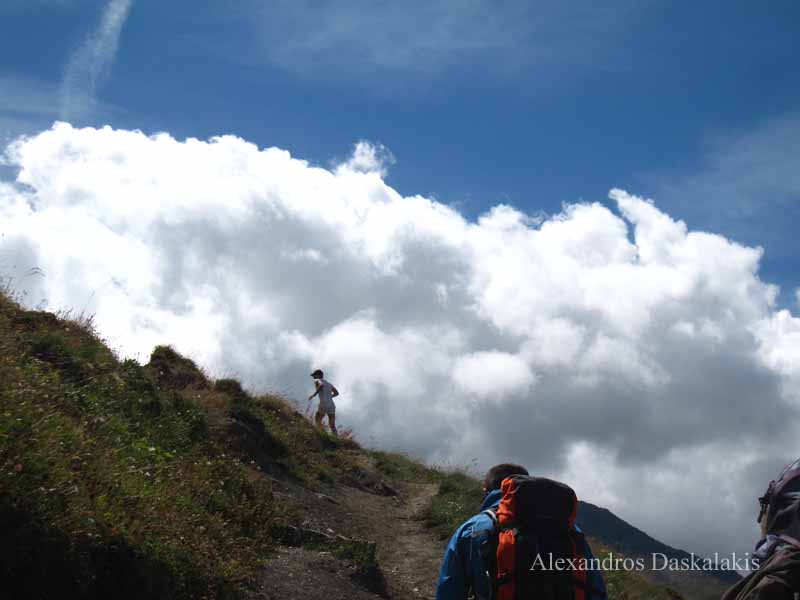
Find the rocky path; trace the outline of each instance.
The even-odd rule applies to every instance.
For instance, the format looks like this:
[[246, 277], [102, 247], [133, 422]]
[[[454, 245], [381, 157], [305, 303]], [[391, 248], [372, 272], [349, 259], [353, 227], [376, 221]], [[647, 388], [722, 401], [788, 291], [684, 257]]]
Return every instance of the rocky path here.
[[[425, 527], [418, 517], [438, 491], [438, 484], [410, 483], [384, 479], [397, 495], [381, 495], [353, 487], [335, 486], [320, 494], [285, 482], [274, 482], [275, 495], [303, 509], [305, 517], [304, 527], [333, 536], [339, 535], [375, 542], [377, 560], [386, 582], [386, 596], [392, 600], [409, 600], [434, 599], [437, 576], [446, 541], [440, 539]], [[262, 586], [256, 597], [264, 600], [300, 598], [311, 600], [378, 600], [379, 595], [369, 590], [354, 577], [347, 564], [324, 549], [300, 547], [283, 547], [268, 561]], [[364, 468], [370, 468], [365, 456]]]
[[372, 534], [370, 538], [378, 541], [377, 552], [378, 561], [387, 579], [390, 598], [401, 600], [433, 599], [435, 595], [435, 585], [445, 543], [424, 527], [418, 518], [438, 489], [437, 484], [422, 484], [400, 483], [397, 498], [376, 496], [356, 490], [348, 490], [349, 503], [362, 522], [363, 532]]

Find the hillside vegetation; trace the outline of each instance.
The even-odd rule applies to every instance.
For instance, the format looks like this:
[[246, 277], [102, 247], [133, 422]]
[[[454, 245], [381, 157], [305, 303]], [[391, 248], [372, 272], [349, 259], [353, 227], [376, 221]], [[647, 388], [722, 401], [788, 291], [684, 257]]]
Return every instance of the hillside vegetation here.
[[[446, 536], [481, 504], [479, 483], [463, 473], [433, 469], [398, 454], [366, 450], [351, 440], [334, 438], [316, 429], [288, 403], [277, 396], [248, 394], [234, 379], [211, 380], [193, 362], [167, 347], [156, 347], [147, 365], [120, 359], [102, 342], [87, 321], [23, 309], [5, 295], [0, 297], [0, 571], [5, 589], [14, 598], [314, 598], [314, 577], [305, 582], [293, 569], [304, 565], [328, 581], [320, 598], [430, 598]], [[681, 598], [673, 592], [648, 583], [635, 573], [618, 572], [607, 575], [612, 599]], [[277, 592], [289, 580], [292, 592]]]

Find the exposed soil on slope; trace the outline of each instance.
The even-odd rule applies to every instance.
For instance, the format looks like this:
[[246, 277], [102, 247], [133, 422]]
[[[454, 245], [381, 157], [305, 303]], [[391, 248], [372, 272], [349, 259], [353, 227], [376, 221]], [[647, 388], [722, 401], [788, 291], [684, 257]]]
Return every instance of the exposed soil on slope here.
[[271, 600], [279, 600], [301, 598], [312, 600], [373, 600], [381, 597], [366, 590], [352, 577], [347, 564], [326, 551], [313, 551], [300, 548], [282, 548], [268, 563], [265, 570], [263, 588], [259, 597]]
[[[272, 600], [295, 598], [314, 600], [362, 600], [384, 598], [395, 600], [433, 599], [444, 542], [424, 527], [418, 517], [436, 493], [439, 485], [394, 481], [378, 473], [368, 456], [358, 451], [342, 450], [353, 453], [368, 476], [369, 484], [362, 487], [331, 486], [319, 493], [290, 482], [272, 480], [276, 497], [302, 509], [304, 516], [302, 536], [316, 538], [315, 544], [296, 547], [282, 547], [268, 562], [264, 575], [262, 588], [256, 597]], [[379, 572], [365, 573], [351, 561], [338, 557], [333, 549], [340, 537], [374, 543]], [[381, 479], [381, 485], [373, 485], [376, 477]]]
[[435, 595], [435, 585], [443, 550], [443, 542], [423, 527], [418, 515], [428, 504], [437, 491], [438, 484], [423, 484], [401, 483], [398, 487], [398, 495], [395, 499], [383, 498], [353, 489], [345, 490], [344, 494], [348, 499], [348, 505], [356, 511], [365, 535], [370, 530], [376, 539], [384, 541], [377, 546], [377, 557], [388, 582], [389, 597], [401, 599], [432, 599]]

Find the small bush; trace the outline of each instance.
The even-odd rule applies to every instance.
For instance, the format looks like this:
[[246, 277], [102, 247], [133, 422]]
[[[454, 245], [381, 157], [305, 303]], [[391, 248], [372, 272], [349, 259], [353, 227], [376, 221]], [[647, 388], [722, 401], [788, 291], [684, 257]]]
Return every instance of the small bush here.
[[393, 479], [410, 482], [427, 483], [433, 483], [441, 481], [443, 476], [439, 471], [421, 464], [421, 462], [416, 461], [401, 453], [378, 451], [371, 451], [370, 454], [374, 459], [376, 468], [387, 476]]
[[226, 394], [233, 400], [237, 402], [247, 401], [249, 398], [248, 394], [244, 391], [239, 381], [232, 379], [219, 379], [214, 384], [214, 390], [218, 392]]
[[72, 362], [72, 357], [64, 335], [60, 332], [56, 331], [42, 331], [33, 337], [30, 349], [32, 355], [40, 359], [55, 365], [59, 366], [65, 363]]
[[128, 392], [139, 395], [152, 395], [156, 394], [157, 390], [156, 386], [148, 371], [134, 360], [126, 358], [123, 362], [119, 371], [119, 375], [123, 381]]
[[150, 361], [146, 367], [151, 373], [158, 386], [163, 389], [181, 390], [190, 386], [200, 389], [204, 389], [209, 387], [208, 379], [192, 360], [182, 356], [168, 346], [157, 346], [151, 355]]

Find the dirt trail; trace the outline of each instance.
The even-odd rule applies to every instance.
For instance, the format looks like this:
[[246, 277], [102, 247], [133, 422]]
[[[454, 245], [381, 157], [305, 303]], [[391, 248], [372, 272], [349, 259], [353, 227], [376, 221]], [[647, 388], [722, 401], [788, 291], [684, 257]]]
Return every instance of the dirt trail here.
[[[386, 580], [386, 596], [392, 600], [434, 600], [436, 582], [445, 542], [426, 528], [418, 517], [438, 491], [438, 485], [395, 481], [382, 476], [382, 480], [395, 491], [397, 495], [383, 495], [348, 486], [333, 486], [320, 493], [286, 482], [273, 481], [276, 496], [300, 508], [304, 514], [303, 526], [333, 536], [339, 535], [375, 542], [377, 562]], [[261, 589], [256, 597], [263, 599], [278, 599], [301, 598], [309, 600], [378, 600], [381, 596], [369, 590], [354, 577], [346, 562], [337, 559], [325, 550], [298, 547], [282, 548], [268, 562]], [[362, 454], [358, 458], [366, 472], [377, 473], [368, 456]]]
[[437, 484], [396, 483], [399, 492], [397, 498], [376, 496], [352, 489], [346, 491], [349, 506], [355, 511], [358, 520], [362, 522], [362, 533], [370, 533], [370, 539], [378, 540], [377, 553], [378, 561], [387, 579], [390, 598], [401, 600], [433, 599], [435, 595], [435, 585], [445, 543], [424, 527], [418, 517], [438, 490]]

